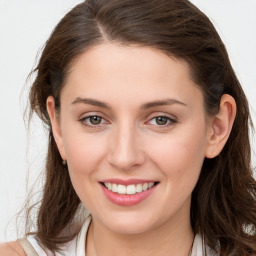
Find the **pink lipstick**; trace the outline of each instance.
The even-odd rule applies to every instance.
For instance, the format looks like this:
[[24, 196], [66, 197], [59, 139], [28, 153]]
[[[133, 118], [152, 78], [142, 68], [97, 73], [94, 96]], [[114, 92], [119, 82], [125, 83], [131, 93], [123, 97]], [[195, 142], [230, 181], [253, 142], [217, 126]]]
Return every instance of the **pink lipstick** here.
[[154, 181], [150, 180], [132, 179], [128, 180], [112, 179], [107, 179], [109, 180], [104, 180], [100, 182], [101, 186], [106, 197], [113, 203], [122, 206], [132, 206], [138, 204], [144, 200], [151, 195], [156, 188], [159, 183], [159, 182]]

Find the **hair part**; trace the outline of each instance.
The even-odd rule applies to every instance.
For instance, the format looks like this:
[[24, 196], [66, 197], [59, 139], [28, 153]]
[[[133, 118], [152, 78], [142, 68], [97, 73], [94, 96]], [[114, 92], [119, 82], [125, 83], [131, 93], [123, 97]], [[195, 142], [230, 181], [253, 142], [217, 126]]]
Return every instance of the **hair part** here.
[[213, 159], [205, 159], [199, 180], [192, 194], [191, 213], [191, 222], [194, 233], [202, 233], [206, 242], [213, 250], [220, 250], [221, 255], [249, 255], [256, 252], [256, 242], [255, 233], [248, 233], [244, 227], [250, 225], [255, 229], [256, 219], [256, 184], [252, 174], [249, 135], [249, 127], [251, 123], [247, 99], [233, 70], [225, 47], [214, 27], [208, 18], [188, 0], [121, 0], [87, 0], [74, 8], [61, 20], [52, 33], [44, 48], [38, 65], [35, 71], [37, 75], [30, 92], [30, 100], [31, 114], [36, 113], [49, 128], [49, 145], [46, 166], [46, 180], [37, 221], [37, 232], [35, 233], [42, 245], [53, 251], [61, 249], [61, 245], [69, 241], [77, 234], [77, 230], [72, 232], [66, 232], [67, 228], [74, 220], [78, 208], [81, 203], [73, 188], [68, 172], [67, 167], [62, 165], [62, 161], [52, 134], [51, 126], [46, 108], [46, 101], [49, 96], [53, 96], [56, 103], [56, 110], [59, 110], [61, 93], [71, 67], [75, 60], [92, 46], [106, 42], [153, 47], [179, 59], [185, 60], [189, 64], [192, 78], [202, 90], [206, 112], [210, 115], [214, 115], [218, 112], [221, 96], [226, 93], [231, 95], [235, 99], [237, 106], [237, 115], [229, 138], [221, 154]]

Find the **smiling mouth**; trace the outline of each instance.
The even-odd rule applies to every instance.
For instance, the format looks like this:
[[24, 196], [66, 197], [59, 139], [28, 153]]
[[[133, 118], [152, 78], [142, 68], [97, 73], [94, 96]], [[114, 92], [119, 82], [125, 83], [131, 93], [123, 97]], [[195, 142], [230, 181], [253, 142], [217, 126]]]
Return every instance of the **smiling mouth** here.
[[101, 184], [110, 191], [111, 191], [117, 194], [124, 195], [132, 195], [140, 193], [146, 191], [150, 189], [159, 183], [160, 182], [151, 182], [135, 184], [126, 185], [113, 183], [107, 182], [102, 182]]

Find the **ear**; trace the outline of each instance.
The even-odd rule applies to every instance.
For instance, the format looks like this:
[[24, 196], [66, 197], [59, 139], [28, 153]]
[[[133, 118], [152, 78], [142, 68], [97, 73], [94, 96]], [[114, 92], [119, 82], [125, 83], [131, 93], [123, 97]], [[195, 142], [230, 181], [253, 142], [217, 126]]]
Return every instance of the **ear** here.
[[56, 112], [55, 105], [55, 101], [53, 97], [51, 96], [50, 95], [47, 99], [46, 105], [52, 128], [53, 135], [59, 151], [61, 156], [63, 160], [66, 160], [66, 157], [63, 144], [63, 140], [61, 130], [60, 124], [60, 120]]
[[230, 134], [234, 121], [236, 114], [236, 105], [235, 101], [233, 97], [227, 94], [224, 94], [221, 99], [219, 109], [219, 111], [215, 116], [211, 118], [209, 125], [207, 139], [207, 145], [205, 155], [208, 158], [213, 158], [219, 154], [222, 150], [226, 143]]

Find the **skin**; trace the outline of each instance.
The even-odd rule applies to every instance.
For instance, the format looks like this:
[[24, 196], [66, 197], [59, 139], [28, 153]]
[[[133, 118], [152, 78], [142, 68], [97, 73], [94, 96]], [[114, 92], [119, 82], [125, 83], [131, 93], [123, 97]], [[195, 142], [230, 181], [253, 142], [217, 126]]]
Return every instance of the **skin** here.
[[[91, 48], [80, 56], [73, 64], [61, 95], [61, 107], [60, 112], [55, 111], [54, 98], [48, 97], [47, 106], [52, 125], [54, 136], [62, 158], [67, 160], [69, 171], [73, 186], [81, 200], [91, 213], [93, 220], [88, 232], [87, 255], [120, 255], [188, 255], [194, 238], [190, 222], [190, 211], [191, 195], [199, 176], [204, 157], [215, 157], [223, 148], [230, 132], [235, 115], [235, 102], [231, 96], [225, 94], [221, 100], [219, 114], [210, 118], [205, 111], [202, 91], [191, 79], [189, 67], [185, 62], [168, 56], [159, 50], [147, 47], [126, 46], [110, 43], [104, 43]], [[131, 206], [119, 206], [109, 201], [103, 193], [100, 181], [111, 178], [150, 180], [160, 182], [150, 196], [138, 204]], [[102, 118], [99, 124], [91, 124], [89, 116], [97, 116]], [[159, 116], [166, 117], [166, 124], [156, 123]], [[102, 103], [95, 105], [95, 101]]]
[[5, 256], [26, 256], [26, 255], [23, 249], [19, 244], [18, 242], [7, 242], [9, 243], [4, 243], [0, 244], [0, 255]]

